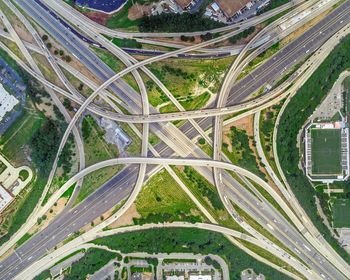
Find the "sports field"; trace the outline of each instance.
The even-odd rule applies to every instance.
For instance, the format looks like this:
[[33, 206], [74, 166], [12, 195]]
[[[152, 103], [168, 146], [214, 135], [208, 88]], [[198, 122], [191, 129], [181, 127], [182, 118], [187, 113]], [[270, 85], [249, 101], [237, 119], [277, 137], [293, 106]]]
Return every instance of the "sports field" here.
[[341, 174], [342, 169], [341, 162], [341, 129], [312, 129], [311, 132], [312, 143], [311, 146], [312, 168], [312, 174]]
[[350, 221], [349, 217], [350, 209], [350, 199], [335, 199], [332, 203], [333, 220], [334, 226], [335, 228], [350, 227]]

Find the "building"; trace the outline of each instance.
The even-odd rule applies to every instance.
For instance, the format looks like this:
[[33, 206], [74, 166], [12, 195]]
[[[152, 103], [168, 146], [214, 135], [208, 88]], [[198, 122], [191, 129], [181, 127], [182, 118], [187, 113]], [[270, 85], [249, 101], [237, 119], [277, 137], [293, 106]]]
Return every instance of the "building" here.
[[189, 280], [212, 280], [212, 276], [210, 275], [190, 275]]
[[220, 8], [220, 9], [227, 19], [229, 19], [238, 14], [241, 14], [242, 10], [246, 9], [247, 8], [249, 9], [252, 5], [251, 0], [230, 0], [232, 1], [224, 0], [215, 0], [215, 2]]
[[0, 183], [0, 213], [11, 203], [14, 198], [13, 197]]
[[11, 111], [19, 102], [14, 96], [9, 94], [1, 84], [0, 85], [0, 122], [1, 122], [5, 115]]
[[166, 280], [184, 280], [184, 276], [180, 276], [173, 275], [169, 276], [166, 276]]
[[187, 10], [189, 7], [192, 1], [193, 0], [174, 0], [177, 5], [181, 7], [182, 10]]
[[254, 271], [253, 269], [247, 269], [241, 272], [241, 280], [265, 280], [265, 276], [262, 274], [257, 275]]
[[304, 133], [304, 167], [306, 175], [311, 181], [321, 181], [325, 182], [342, 181], [347, 180], [350, 174], [350, 158], [349, 129], [346, 123], [342, 121], [335, 122], [309, 123], [306, 127]]
[[[16, 168], [12, 165], [0, 154], [0, 213], [10, 204], [21, 191], [31, 181], [33, 176], [32, 172], [29, 167], [25, 166], [20, 167]], [[24, 177], [19, 176], [21, 172], [23, 176], [23, 172], [28, 174]]]

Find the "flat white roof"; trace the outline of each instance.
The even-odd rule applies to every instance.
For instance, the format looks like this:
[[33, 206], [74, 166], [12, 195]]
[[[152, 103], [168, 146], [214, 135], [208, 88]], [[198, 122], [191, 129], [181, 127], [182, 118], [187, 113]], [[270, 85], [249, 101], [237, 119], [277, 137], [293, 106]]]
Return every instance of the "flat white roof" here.
[[166, 280], [184, 280], [184, 276], [179, 276], [173, 275], [175, 276], [166, 276]]
[[211, 280], [212, 278], [212, 276], [210, 275], [191, 275], [189, 279], [192, 280]]
[[6, 113], [11, 111], [19, 102], [16, 98], [8, 93], [0, 83], [0, 121], [2, 120]]
[[0, 212], [2, 212], [2, 211], [13, 199], [13, 198], [6, 190], [1, 184], [0, 186]]
[[214, 11], [217, 12], [220, 10], [220, 9], [217, 3], [214, 2], [211, 6]]

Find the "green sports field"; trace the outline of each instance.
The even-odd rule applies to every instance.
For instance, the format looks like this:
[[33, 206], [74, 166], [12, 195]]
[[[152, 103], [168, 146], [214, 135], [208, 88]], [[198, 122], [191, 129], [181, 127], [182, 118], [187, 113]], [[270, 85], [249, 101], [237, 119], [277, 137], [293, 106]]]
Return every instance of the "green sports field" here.
[[350, 199], [335, 199], [332, 203], [333, 222], [335, 228], [350, 227], [350, 221], [349, 217], [350, 209]]
[[341, 129], [312, 129], [311, 132], [312, 143], [311, 146], [312, 168], [312, 174], [341, 174], [342, 169], [341, 164]]

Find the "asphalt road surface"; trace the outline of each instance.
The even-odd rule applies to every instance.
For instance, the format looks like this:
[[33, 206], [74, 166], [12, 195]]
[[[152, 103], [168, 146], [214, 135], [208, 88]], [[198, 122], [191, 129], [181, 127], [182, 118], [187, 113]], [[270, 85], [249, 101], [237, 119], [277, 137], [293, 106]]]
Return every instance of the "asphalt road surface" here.
[[[130, 193], [135, 183], [138, 170], [138, 166], [132, 165], [122, 170], [120, 173], [85, 200], [81, 204], [55, 219], [48, 227], [21, 246], [12, 254], [0, 264], [0, 279], [10, 279], [17, 273], [45, 254], [49, 250], [66, 238], [118, 203]], [[321, 45], [334, 33], [350, 22], [350, 1], [346, 1], [343, 5], [305, 34], [289, 45], [272, 59], [258, 68], [250, 75], [238, 82], [232, 89], [229, 99], [229, 104], [233, 104], [241, 102], [254, 92], [262, 87], [266, 82], [270, 83], [277, 80], [278, 77], [289, 68], [305, 58], [310, 53]], [[173, 151], [162, 142], [156, 147], [162, 156], [167, 157], [173, 154]], [[191, 140], [197, 133], [188, 122], [180, 128]], [[201, 128], [206, 129], [212, 125], [212, 118], [200, 119]], [[99, 61], [85, 61], [89, 67], [95, 68], [94, 63]], [[57, 31], [53, 31], [53, 37], [60, 37]], [[39, 24], [44, 24], [45, 30], [47, 25], [43, 19]], [[338, 19], [337, 15], [343, 12], [343, 16]], [[42, 18], [38, 13], [36, 20]], [[28, 5], [30, 10], [34, 5]], [[322, 26], [327, 26], [327, 29], [323, 29]], [[65, 41], [68, 38], [60, 38]], [[95, 71], [101, 72], [99, 68]], [[148, 171], [153, 167], [149, 166]], [[312, 41], [307, 39], [312, 37]]]

